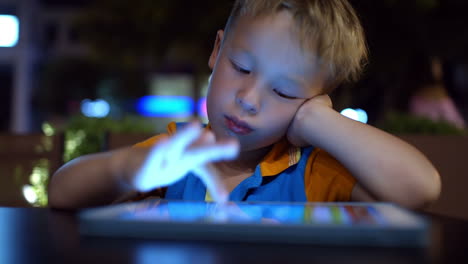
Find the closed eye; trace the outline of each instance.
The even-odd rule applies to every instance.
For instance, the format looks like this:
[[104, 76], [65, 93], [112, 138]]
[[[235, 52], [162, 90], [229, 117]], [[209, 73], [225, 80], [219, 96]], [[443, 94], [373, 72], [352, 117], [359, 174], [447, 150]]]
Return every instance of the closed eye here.
[[250, 70], [246, 69], [232, 61], [231, 62], [231, 63], [234, 69], [239, 72], [245, 74], [250, 74], [251, 72]]
[[274, 91], [278, 96], [288, 99], [299, 99], [296, 97], [287, 95], [280, 91], [276, 89], [274, 89]]

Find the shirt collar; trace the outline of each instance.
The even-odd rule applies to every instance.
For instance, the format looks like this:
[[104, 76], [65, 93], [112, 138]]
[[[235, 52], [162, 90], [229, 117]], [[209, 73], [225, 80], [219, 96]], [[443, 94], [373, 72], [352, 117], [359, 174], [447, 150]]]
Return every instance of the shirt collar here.
[[300, 159], [301, 155], [301, 151], [299, 147], [296, 147], [290, 144], [286, 138], [284, 138], [279, 141], [275, 143], [270, 151], [259, 164], [261, 170], [262, 176], [271, 176], [276, 175], [283, 171], [289, 167], [294, 165], [298, 163]]
[[[269, 153], [262, 160], [259, 165], [262, 176], [272, 176], [276, 175], [280, 173], [289, 167], [294, 165], [298, 163], [301, 157], [301, 149], [290, 144], [288, 140], [284, 137], [279, 141], [275, 143]], [[207, 129], [211, 129], [209, 122], [205, 128]], [[174, 125], [171, 132], [175, 132], [175, 123]]]

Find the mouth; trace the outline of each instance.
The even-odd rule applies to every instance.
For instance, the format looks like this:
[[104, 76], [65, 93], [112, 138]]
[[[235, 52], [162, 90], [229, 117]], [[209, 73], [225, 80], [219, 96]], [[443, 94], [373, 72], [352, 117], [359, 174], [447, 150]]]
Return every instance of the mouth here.
[[240, 135], [246, 135], [254, 131], [254, 129], [249, 126], [249, 124], [233, 116], [229, 116], [225, 115], [225, 122], [229, 130], [230, 130], [234, 133]]

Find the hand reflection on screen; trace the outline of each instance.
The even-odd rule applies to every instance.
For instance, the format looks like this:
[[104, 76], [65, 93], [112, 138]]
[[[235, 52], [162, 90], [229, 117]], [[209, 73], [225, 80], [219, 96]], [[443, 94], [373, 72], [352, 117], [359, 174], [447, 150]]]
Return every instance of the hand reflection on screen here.
[[222, 204], [219, 203], [214, 205], [211, 212], [214, 220], [218, 222], [250, 222], [270, 224], [280, 224], [280, 221], [276, 219], [263, 216], [265, 208], [257, 207], [241, 207], [237, 204], [233, 202], [229, 202]]

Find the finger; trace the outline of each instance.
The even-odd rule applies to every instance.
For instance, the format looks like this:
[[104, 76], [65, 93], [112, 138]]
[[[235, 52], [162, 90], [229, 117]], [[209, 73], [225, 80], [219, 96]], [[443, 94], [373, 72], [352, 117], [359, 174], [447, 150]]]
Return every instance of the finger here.
[[207, 164], [194, 169], [193, 172], [203, 181], [212, 197], [215, 202], [225, 204], [228, 200], [229, 193], [226, 188], [221, 179], [214, 168], [211, 164]]
[[183, 161], [191, 164], [195, 167], [197, 167], [206, 163], [223, 160], [231, 160], [236, 158], [239, 152], [239, 142], [231, 140], [224, 143], [217, 143], [213, 145], [207, 145], [194, 148], [187, 151], [184, 156]]
[[200, 142], [203, 144], [207, 144], [211, 143], [212, 144], [216, 143], [216, 141], [215, 136], [213, 132], [208, 130], [205, 130], [202, 135], [200, 139]]
[[182, 154], [188, 147], [190, 145], [199, 138], [203, 131], [199, 123], [195, 122], [190, 123], [181, 130], [175, 134], [170, 138], [170, 142], [168, 143], [166, 151], [168, 159], [173, 159], [178, 160]]
[[166, 153], [165, 149], [167, 149], [168, 140], [164, 139], [161, 143], [151, 149], [147, 156], [145, 160], [136, 173], [133, 181], [133, 185], [140, 191], [147, 191], [157, 187], [160, 187], [171, 183], [171, 179], [167, 178], [166, 168], [171, 166], [171, 164], [167, 164], [168, 162]]
[[190, 146], [189, 148], [191, 148], [203, 145], [211, 144], [215, 144], [216, 140], [214, 135], [212, 131], [206, 130], [204, 130], [198, 139], [193, 142]]

